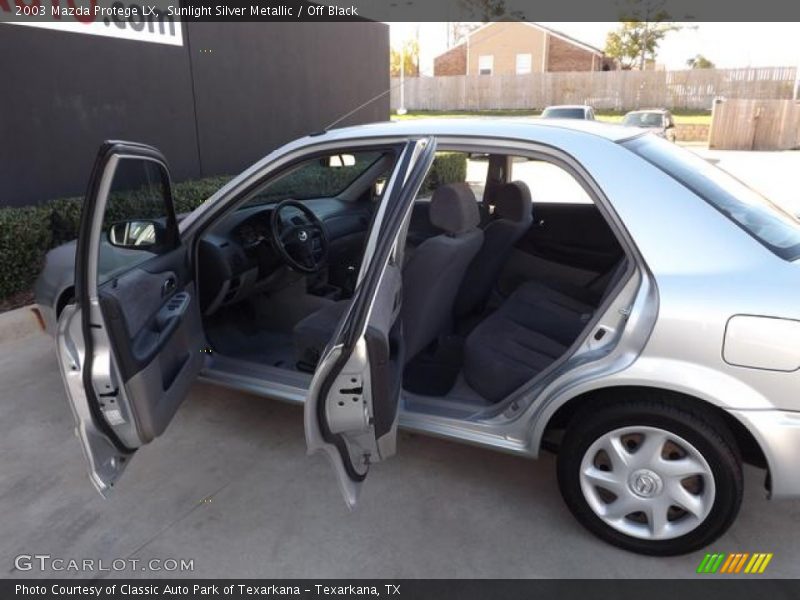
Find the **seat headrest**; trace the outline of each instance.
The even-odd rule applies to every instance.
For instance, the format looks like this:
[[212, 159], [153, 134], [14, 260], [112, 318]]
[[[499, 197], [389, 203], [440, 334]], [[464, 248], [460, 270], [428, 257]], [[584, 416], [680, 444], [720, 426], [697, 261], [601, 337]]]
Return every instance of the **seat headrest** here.
[[466, 183], [453, 183], [440, 186], [433, 193], [429, 210], [429, 217], [432, 224], [450, 234], [460, 234], [476, 228], [481, 220], [475, 195]]
[[532, 219], [532, 201], [529, 187], [523, 181], [514, 181], [501, 185], [496, 189], [493, 201], [494, 209], [494, 214], [500, 218], [506, 219], [517, 222], [525, 222]]

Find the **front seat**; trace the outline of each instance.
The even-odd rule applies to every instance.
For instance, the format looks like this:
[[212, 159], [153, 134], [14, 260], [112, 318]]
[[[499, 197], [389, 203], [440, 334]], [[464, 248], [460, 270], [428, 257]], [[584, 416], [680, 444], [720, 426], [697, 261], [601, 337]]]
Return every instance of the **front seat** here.
[[[455, 297], [468, 266], [480, 249], [483, 241], [483, 233], [478, 227], [480, 219], [476, 198], [467, 183], [441, 185], [434, 193], [429, 207], [429, 220], [443, 233], [427, 239], [418, 246], [403, 268], [403, 301], [402, 314], [407, 362], [451, 327]], [[325, 346], [332, 336], [336, 325], [347, 307], [349, 300], [334, 303], [306, 317], [296, 324], [293, 331], [295, 350], [299, 369], [313, 370]]]
[[478, 228], [480, 217], [477, 201], [470, 187], [465, 183], [442, 185], [434, 192], [429, 210], [429, 217], [432, 224], [445, 232], [426, 240], [418, 246], [404, 268], [402, 313], [407, 363], [415, 356], [443, 333], [451, 329], [455, 300], [467, 268], [479, 251], [483, 243], [484, 233]]
[[531, 193], [527, 185], [521, 180], [503, 184], [496, 189], [491, 203], [494, 207], [493, 218], [484, 229], [484, 240], [481, 250], [470, 265], [462, 282], [455, 307], [455, 316], [461, 318], [482, 311], [490, 297], [492, 289], [513, 247], [529, 229], [533, 221]]

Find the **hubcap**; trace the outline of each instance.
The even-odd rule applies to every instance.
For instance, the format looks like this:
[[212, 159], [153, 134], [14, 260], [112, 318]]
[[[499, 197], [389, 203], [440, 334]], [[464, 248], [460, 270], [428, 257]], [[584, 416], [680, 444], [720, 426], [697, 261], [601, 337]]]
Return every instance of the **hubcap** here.
[[662, 492], [663, 486], [663, 482], [660, 476], [656, 473], [648, 469], [640, 469], [632, 473], [629, 482], [629, 487], [633, 493], [643, 498], [650, 498], [658, 495]]
[[580, 485], [585, 498], [590, 507], [606, 524], [623, 533], [638, 538], [655, 540], [676, 538], [692, 531], [704, 521], [714, 504], [715, 486], [712, 471], [702, 454], [691, 444], [681, 437], [663, 429], [643, 426], [619, 428], [602, 435], [588, 448], [582, 460], [580, 470]]

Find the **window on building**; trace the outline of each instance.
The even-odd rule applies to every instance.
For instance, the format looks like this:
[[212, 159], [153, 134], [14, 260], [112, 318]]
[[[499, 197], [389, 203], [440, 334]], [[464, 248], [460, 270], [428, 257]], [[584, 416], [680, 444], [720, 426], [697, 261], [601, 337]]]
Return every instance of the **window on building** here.
[[516, 54], [516, 74], [519, 75], [530, 74], [532, 70], [532, 56], [529, 52], [525, 54]]
[[493, 55], [480, 55], [478, 62], [478, 70], [480, 75], [492, 75], [493, 71]]

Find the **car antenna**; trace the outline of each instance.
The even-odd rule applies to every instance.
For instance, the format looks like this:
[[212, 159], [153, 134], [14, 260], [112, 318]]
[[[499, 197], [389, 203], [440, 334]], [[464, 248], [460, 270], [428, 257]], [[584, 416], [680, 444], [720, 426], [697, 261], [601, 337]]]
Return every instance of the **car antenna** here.
[[399, 83], [389, 87], [387, 89], [358, 106], [352, 110], [344, 114], [319, 131], [308, 134], [311, 136], [316, 136], [323, 135], [328, 132], [331, 128], [352, 115], [390, 93], [395, 89], [399, 87], [403, 83]]

